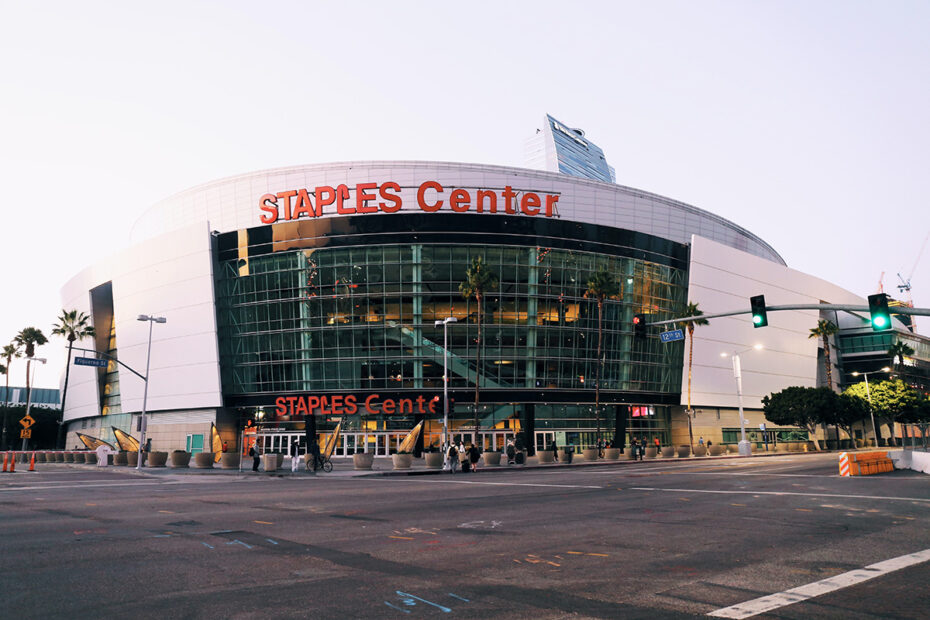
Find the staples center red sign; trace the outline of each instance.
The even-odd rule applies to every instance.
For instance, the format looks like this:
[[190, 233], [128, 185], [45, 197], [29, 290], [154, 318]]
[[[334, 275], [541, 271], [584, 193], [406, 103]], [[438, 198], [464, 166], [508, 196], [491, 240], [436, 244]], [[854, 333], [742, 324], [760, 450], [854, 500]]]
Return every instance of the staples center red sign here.
[[[395, 213], [403, 207], [401, 188], [396, 182], [389, 181], [384, 183], [358, 183], [351, 189], [346, 185], [316, 187], [312, 192], [305, 188], [264, 195], [259, 199], [260, 221], [265, 224], [309, 218], [321, 217], [325, 212], [346, 215], [382, 213]], [[560, 195], [515, 191], [509, 185], [500, 190], [477, 189], [472, 191], [462, 188], [448, 190], [436, 181], [427, 181], [418, 186], [416, 194], [417, 206], [424, 212], [437, 212], [445, 207], [454, 212], [497, 213], [552, 217], [557, 215], [557, 203]], [[351, 194], [354, 189], [355, 201], [351, 200]]]

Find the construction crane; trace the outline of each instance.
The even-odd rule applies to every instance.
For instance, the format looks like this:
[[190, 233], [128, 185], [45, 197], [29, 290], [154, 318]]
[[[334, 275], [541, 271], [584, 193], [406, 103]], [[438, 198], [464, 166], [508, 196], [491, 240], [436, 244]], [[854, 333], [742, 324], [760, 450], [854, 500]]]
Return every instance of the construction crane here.
[[[907, 294], [907, 301], [905, 305], [909, 307], [913, 307], [913, 301], [911, 293], [911, 279], [920, 261], [922, 255], [930, 238], [930, 233], [929, 231], [921, 246], [916, 259], [906, 279], [899, 273], [897, 275], [901, 283], [897, 285], [898, 292]], [[911, 325], [912, 329], [915, 329], [914, 318], [912, 315], [911, 320]]]

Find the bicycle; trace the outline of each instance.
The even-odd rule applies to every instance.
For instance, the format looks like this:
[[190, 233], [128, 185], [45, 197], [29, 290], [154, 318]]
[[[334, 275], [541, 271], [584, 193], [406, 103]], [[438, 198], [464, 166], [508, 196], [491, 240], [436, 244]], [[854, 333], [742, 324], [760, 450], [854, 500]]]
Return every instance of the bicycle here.
[[330, 459], [327, 457], [321, 455], [315, 458], [310, 458], [306, 459], [306, 470], [309, 472], [314, 472], [321, 468], [324, 473], [330, 473], [333, 469], [333, 465]]

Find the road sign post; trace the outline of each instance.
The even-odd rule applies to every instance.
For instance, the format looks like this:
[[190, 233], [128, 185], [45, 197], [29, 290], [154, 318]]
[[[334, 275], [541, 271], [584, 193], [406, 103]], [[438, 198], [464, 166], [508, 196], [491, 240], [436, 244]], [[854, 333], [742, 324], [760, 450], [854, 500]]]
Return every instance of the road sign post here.
[[673, 330], [664, 332], [659, 334], [661, 342], [666, 343], [685, 339], [684, 338], [684, 334], [682, 329]]

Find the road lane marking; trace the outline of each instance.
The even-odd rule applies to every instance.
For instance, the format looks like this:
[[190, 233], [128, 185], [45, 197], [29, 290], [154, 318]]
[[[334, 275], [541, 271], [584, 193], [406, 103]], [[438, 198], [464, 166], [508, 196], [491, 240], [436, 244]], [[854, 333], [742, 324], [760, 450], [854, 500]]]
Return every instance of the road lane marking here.
[[146, 486], [161, 485], [168, 485], [183, 484], [182, 482], [174, 481], [157, 482], [139, 481], [137, 482], [113, 483], [74, 484], [52, 487], [32, 487], [0, 488], [0, 492], [6, 492], [32, 490], [41, 490], [45, 491], [53, 489], [80, 489], [98, 487]]
[[[551, 488], [570, 488], [593, 489], [603, 489], [606, 488], [602, 486], [586, 485], [551, 484], [539, 483], [514, 483], [494, 482], [472, 481], [448, 480], [431, 480], [430, 482], [458, 484], [468, 484], [494, 486], [540, 487]], [[419, 482], [414, 480], [402, 480], [406, 482]]]
[[930, 561], [930, 548], [919, 552], [897, 557], [815, 582], [713, 611], [706, 615], [727, 618], [746, 618], [799, 602], [867, 581], [910, 566]]
[[253, 522], [257, 524], [271, 525], [273, 522], [262, 521], [258, 520], [254, 520]]
[[814, 497], [823, 498], [843, 498], [866, 499], [897, 501], [910, 501], [926, 503], [930, 503], [930, 499], [924, 498], [885, 496], [838, 494], [810, 493], [805, 493], [786, 491], [748, 491], [726, 490], [706, 490], [671, 488], [633, 487], [629, 490], [674, 492], [689, 493], [724, 494], [761, 495]]

